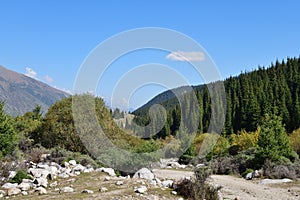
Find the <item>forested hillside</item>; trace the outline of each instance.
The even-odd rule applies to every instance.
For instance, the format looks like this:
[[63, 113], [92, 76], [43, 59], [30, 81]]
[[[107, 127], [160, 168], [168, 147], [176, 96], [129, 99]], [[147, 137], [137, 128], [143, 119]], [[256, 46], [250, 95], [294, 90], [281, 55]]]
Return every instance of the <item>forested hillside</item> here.
[[[255, 131], [266, 114], [274, 114], [282, 117], [284, 126], [289, 133], [296, 129], [300, 126], [300, 58], [290, 58], [281, 62], [277, 61], [268, 68], [261, 67], [251, 72], [244, 72], [236, 77], [230, 77], [223, 81], [225, 86], [227, 102], [226, 120], [223, 133], [227, 135], [238, 132], [240, 130], [244, 129], [247, 131]], [[149, 119], [148, 110], [151, 105], [158, 103], [157, 99], [162, 99], [159, 103], [167, 109], [167, 122], [162, 130], [155, 136], [162, 137], [174, 134], [178, 128], [180, 121], [181, 113], [191, 112], [192, 108], [188, 109], [181, 109], [175, 97], [165, 99], [158, 96], [154, 98], [155, 102], [151, 101], [139, 109], [132, 113], [136, 115], [135, 121], [139, 124], [149, 124]], [[208, 88], [202, 85], [193, 87], [197, 97], [200, 111], [199, 128], [199, 132], [205, 133], [208, 129], [211, 113], [211, 105]]]

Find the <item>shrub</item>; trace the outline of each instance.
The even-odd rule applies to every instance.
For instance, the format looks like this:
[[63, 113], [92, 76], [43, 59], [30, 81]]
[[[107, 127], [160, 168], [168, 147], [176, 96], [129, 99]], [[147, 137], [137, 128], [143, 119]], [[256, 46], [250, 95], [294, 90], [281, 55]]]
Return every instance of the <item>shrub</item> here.
[[252, 147], [256, 147], [257, 146], [258, 138], [260, 130], [259, 128], [257, 131], [253, 132], [249, 132], [249, 133], [244, 130], [239, 131], [237, 134], [232, 134], [231, 137], [232, 142], [231, 146], [233, 146], [237, 147], [238, 151], [246, 150]]
[[266, 115], [262, 125], [258, 140], [258, 149], [256, 155], [257, 162], [262, 165], [266, 159], [269, 159], [273, 161], [278, 161], [282, 156], [287, 158], [291, 157], [292, 151], [291, 144], [290, 146], [289, 140], [284, 127], [282, 123], [282, 119], [281, 118], [274, 115], [270, 116]]
[[250, 168], [247, 168], [246, 171], [245, 170], [242, 174], [241, 173], [242, 177], [247, 177], [245, 176], [249, 173], [252, 173], [254, 170]]
[[215, 187], [206, 183], [207, 178], [211, 175], [211, 171], [212, 172], [210, 168], [206, 166], [198, 168], [194, 171], [195, 175], [195, 179], [183, 179], [174, 185], [175, 191], [177, 191], [179, 195], [183, 196], [186, 199], [203, 200], [201, 199], [214, 200], [218, 199], [218, 191], [221, 187]]
[[5, 156], [9, 154], [14, 151], [15, 148], [17, 143], [18, 143], [18, 138], [16, 132], [14, 128], [13, 122], [10, 117], [6, 115], [4, 111], [4, 107], [3, 103], [0, 102], [0, 151], [3, 156]]
[[286, 178], [295, 179], [300, 177], [300, 165], [299, 161], [294, 163], [281, 161], [273, 162], [269, 160], [268, 160], [263, 164], [264, 176], [265, 176], [269, 178], [279, 178], [277, 179]]
[[294, 151], [297, 152], [298, 155], [300, 155], [300, 128], [296, 130], [292, 132], [292, 133], [289, 137], [289, 139]]
[[16, 172], [18, 173], [8, 182], [12, 183], [16, 183], [20, 184], [21, 183], [23, 179], [32, 179], [32, 177], [28, 175], [25, 171], [21, 170], [20, 170]]

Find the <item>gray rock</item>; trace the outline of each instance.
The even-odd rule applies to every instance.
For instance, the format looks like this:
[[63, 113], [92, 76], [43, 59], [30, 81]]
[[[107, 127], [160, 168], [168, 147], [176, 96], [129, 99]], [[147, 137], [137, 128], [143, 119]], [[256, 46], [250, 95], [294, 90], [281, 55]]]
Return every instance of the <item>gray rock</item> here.
[[74, 192], [74, 189], [71, 187], [65, 187], [61, 189], [61, 192], [64, 193], [70, 193]]
[[57, 181], [53, 181], [55, 182], [52, 182], [49, 186], [52, 188], [56, 187], [58, 185]]
[[165, 180], [161, 182], [162, 187], [167, 188], [172, 188], [173, 186], [174, 181], [172, 180]]
[[81, 165], [82, 164], [77, 164], [73, 169], [74, 172], [79, 171], [77, 172], [82, 172], [87, 168]]
[[10, 196], [17, 195], [21, 193], [21, 190], [18, 188], [9, 188], [7, 191], [7, 195]]
[[75, 160], [70, 160], [68, 163], [71, 165], [76, 166], [76, 164], [77, 164]]
[[6, 184], [2, 185], [3, 190], [4, 189], [17, 188], [18, 184], [16, 183], [4, 183]]
[[46, 188], [48, 185], [48, 180], [46, 178], [40, 177], [41, 178], [36, 178], [33, 183], [37, 185], [38, 186], [42, 186]]
[[58, 177], [63, 178], [65, 179], [71, 177], [66, 173], [62, 173], [58, 175]]
[[146, 186], [138, 186], [140, 187], [136, 187], [134, 190], [136, 193], [145, 194], [147, 191], [148, 190]]
[[35, 178], [41, 178], [39, 177], [47, 178], [47, 176], [48, 176], [50, 172], [49, 171], [45, 169], [35, 168], [30, 168], [28, 171], [29, 175], [30, 174]]
[[44, 169], [49, 169], [49, 165], [42, 163], [38, 163], [37, 166], [37, 168]]
[[18, 187], [20, 189], [23, 191], [25, 191], [29, 190], [32, 186], [32, 184], [27, 182], [23, 182], [19, 184]]
[[245, 177], [246, 180], [252, 180], [253, 176], [253, 173], [251, 172], [252, 173], [248, 173]]
[[122, 181], [117, 181], [115, 184], [115, 185], [120, 186], [124, 184], [124, 182]]
[[177, 195], [177, 192], [176, 191], [172, 191], [171, 194], [176, 195]]
[[90, 173], [94, 171], [94, 169], [92, 168], [85, 168], [83, 171], [83, 173]]
[[8, 179], [10, 179], [14, 178], [17, 173], [16, 171], [9, 171], [9, 174]]
[[82, 191], [82, 193], [91, 194], [95, 193], [91, 190], [86, 189]]
[[150, 180], [154, 179], [154, 175], [150, 170], [146, 168], [143, 168], [139, 170], [134, 174], [133, 178], [140, 178]]
[[101, 192], [107, 192], [109, 190], [105, 187], [102, 187], [98, 190]]
[[47, 194], [47, 190], [46, 189], [42, 187], [39, 187], [35, 189], [35, 192], [38, 192], [39, 195], [42, 195]]
[[20, 193], [24, 196], [27, 196], [28, 194], [28, 192], [27, 191], [23, 191]]
[[116, 176], [114, 169], [110, 168], [99, 168], [95, 170], [98, 172], [104, 172], [110, 175], [111, 176]]

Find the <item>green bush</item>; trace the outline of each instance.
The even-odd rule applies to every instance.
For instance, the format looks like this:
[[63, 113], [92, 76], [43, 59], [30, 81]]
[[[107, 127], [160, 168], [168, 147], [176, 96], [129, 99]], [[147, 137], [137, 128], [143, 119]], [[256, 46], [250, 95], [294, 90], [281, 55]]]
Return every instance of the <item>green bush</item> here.
[[250, 173], [254, 172], [254, 170], [250, 168], [247, 168], [246, 171], [245, 170], [242, 174], [241, 173], [242, 177], [246, 177], [247, 174]]
[[0, 151], [3, 156], [5, 156], [13, 152], [18, 142], [18, 138], [15, 130], [13, 122], [11, 118], [5, 114], [4, 109], [4, 104], [0, 102]]
[[16, 183], [20, 184], [21, 183], [23, 179], [32, 179], [32, 177], [28, 175], [25, 171], [21, 170], [20, 170], [16, 172], [18, 173], [8, 182], [12, 183]]

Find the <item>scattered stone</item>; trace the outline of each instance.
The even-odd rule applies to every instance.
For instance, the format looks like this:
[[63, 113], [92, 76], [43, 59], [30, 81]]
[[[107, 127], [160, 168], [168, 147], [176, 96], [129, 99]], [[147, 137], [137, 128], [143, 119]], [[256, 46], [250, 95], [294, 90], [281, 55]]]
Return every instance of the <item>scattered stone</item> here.
[[177, 195], [177, 192], [176, 191], [172, 191], [171, 194], [176, 195]]
[[91, 194], [95, 193], [91, 190], [86, 189], [82, 191], [82, 193]]
[[245, 177], [246, 180], [252, 180], [252, 174], [254, 173], [251, 172], [249, 173], [247, 173], [247, 175]]
[[98, 172], [104, 172], [110, 175], [111, 176], [116, 176], [114, 169], [110, 168], [99, 168], [95, 170]]
[[31, 183], [26, 182], [22, 182], [22, 183], [18, 185], [18, 188], [22, 190], [22, 191], [26, 191], [30, 189], [31, 187]]
[[18, 188], [9, 188], [7, 191], [7, 195], [10, 196], [17, 195], [21, 193], [21, 190]]
[[74, 172], [82, 172], [87, 168], [81, 165], [82, 164], [77, 164], [73, 169]]
[[24, 196], [27, 196], [28, 194], [28, 192], [27, 191], [23, 191], [20, 193]]
[[74, 192], [74, 189], [71, 187], [67, 187], [69, 186], [62, 188], [61, 191], [63, 193], [70, 193]]
[[70, 160], [68, 163], [71, 165], [76, 166], [76, 164], [77, 164], [75, 160]]
[[143, 168], [139, 170], [134, 174], [133, 178], [140, 178], [150, 180], [154, 179], [154, 175], [150, 170], [146, 168]]
[[14, 178], [17, 173], [16, 171], [9, 171], [9, 174], [8, 179], [10, 179]]
[[239, 198], [238, 196], [233, 199], [235, 200], [241, 200], [240, 197]]
[[48, 180], [46, 178], [40, 177], [41, 178], [36, 178], [33, 183], [37, 185], [38, 186], [42, 186], [46, 188], [48, 185]]
[[162, 187], [168, 188], [172, 188], [173, 186], [174, 181], [172, 180], [164, 180], [166, 181], [162, 181], [161, 185], [162, 183]]
[[28, 171], [29, 175], [30, 174], [35, 178], [41, 178], [39, 177], [47, 178], [47, 177], [49, 174], [50, 173], [49, 170], [37, 168], [30, 168]]
[[38, 163], [37, 166], [37, 168], [44, 169], [49, 169], [49, 165], [42, 163]]
[[6, 184], [2, 185], [3, 190], [4, 189], [17, 188], [18, 184], [16, 183], [4, 183]]
[[85, 168], [83, 171], [83, 173], [90, 173], [94, 171], [94, 169], [92, 168]]
[[43, 187], [39, 187], [35, 189], [35, 192], [38, 192], [39, 195], [42, 195], [47, 194], [47, 190]]
[[58, 185], [57, 181], [53, 181], [55, 182], [52, 182], [49, 186], [52, 188], [56, 187]]
[[109, 190], [105, 187], [102, 187], [98, 190], [101, 192], [107, 192]]
[[124, 184], [124, 182], [122, 181], [117, 181], [115, 184], [115, 185], [120, 186]]
[[58, 175], [58, 177], [63, 178], [65, 179], [71, 177], [69, 175], [65, 173], [62, 173]]
[[110, 181], [110, 177], [106, 177], [105, 176], [104, 181]]
[[146, 186], [139, 186], [141, 187], [137, 187], [133, 190], [137, 193], [142, 194], [146, 194], [147, 190], [148, 190]]

